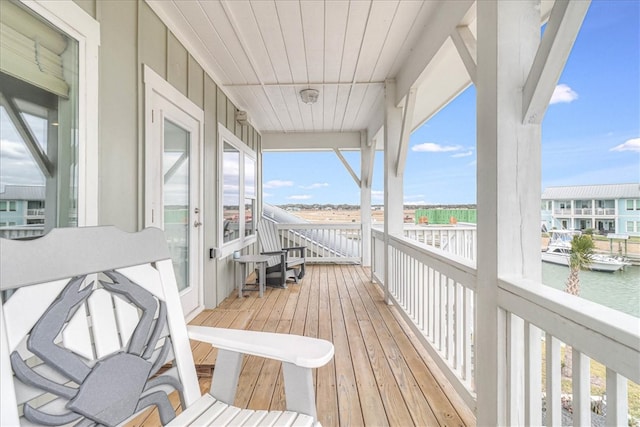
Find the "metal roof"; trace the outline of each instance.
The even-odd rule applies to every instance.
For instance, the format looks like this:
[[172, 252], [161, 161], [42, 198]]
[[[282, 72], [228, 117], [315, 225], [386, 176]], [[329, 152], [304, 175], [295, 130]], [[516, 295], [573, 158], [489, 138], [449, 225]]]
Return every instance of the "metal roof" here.
[[581, 186], [549, 187], [545, 189], [542, 195], [542, 200], [569, 200], [592, 199], [631, 199], [640, 198], [640, 183], [632, 183], [628, 184], [585, 185]]
[[0, 200], [45, 200], [45, 186], [28, 186], [12, 185], [8, 185], [4, 187], [4, 192], [0, 192]]

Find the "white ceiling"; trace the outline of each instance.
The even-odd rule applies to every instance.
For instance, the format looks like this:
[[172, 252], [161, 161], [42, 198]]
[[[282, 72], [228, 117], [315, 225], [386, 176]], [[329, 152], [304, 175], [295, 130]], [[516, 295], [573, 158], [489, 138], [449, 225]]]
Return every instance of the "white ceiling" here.
[[[252, 124], [262, 133], [376, 131], [382, 126], [385, 79], [395, 78], [397, 83], [396, 105], [401, 106], [406, 92], [412, 87], [419, 90], [411, 127], [415, 129], [472, 82], [449, 36], [458, 25], [467, 25], [475, 33], [475, 3], [471, 0], [149, 0], [146, 1], [212, 77], [239, 109], [247, 111]], [[299, 91], [306, 88], [317, 89], [320, 94], [317, 104], [309, 105], [301, 101]]]

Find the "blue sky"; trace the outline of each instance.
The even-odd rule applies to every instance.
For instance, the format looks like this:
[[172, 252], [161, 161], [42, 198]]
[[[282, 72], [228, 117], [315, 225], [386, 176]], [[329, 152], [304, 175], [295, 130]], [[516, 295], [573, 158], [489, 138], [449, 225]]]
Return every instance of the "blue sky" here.
[[[591, 5], [548, 109], [542, 126], [542, 187], [640, 182], [640, 1], [632, 0], [613, 1], [597, 0]], [[404, 180], [404, 199], [406, 204], [459, 204], [476, 202], [476, 135], [475, 88], [471, 87], [411, 135]], [[304, 203], [338, 203], [359, 204], [359, 189], [334, 152], [281, 153], [265, 152], [263, 172], [265, 202], [273, 204]], [[383, 187], [382, 154], [377, 153], [373, 180], [373, 204], [381, 204]], [[346, 152], [345, 156], [358, 175], [360, 167], [359, 154]]]

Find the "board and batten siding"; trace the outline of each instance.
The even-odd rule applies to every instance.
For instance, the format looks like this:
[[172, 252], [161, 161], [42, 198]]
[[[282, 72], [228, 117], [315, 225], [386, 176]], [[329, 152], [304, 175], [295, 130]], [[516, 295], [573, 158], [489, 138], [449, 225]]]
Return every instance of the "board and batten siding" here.
[[[262, 169], [261, 148], [261, 136], [252, 126], [238, 124], [235, 119], [236, 107], [168, 28], [143, 0], [135, 0], [111, 2], [92, 0], [73, 0], [86, 12], [100, 23], [101, 38], [99, 66], [100, 78], [99, 97], [99, 224], [115, 225], [125, 231], [136, 231], [144, 226], [144, 104], [143, 65], [147, 65], [202, 109], [205, 113], [203, 161], [204, 167], [203, 209], [204, 217], [204, 302], [206, 307], [213, 308], [232, 292], [235, 284], [233, 262], [229, 259], [209, 259], [209, 249], [218, 247], [218, 122], [222, 123], [241, 140], [257, 152], [257, 208], [260, 209], [262, 201], [261, 182]], [[245, 248], [245, 253], [255, 253], [256, 247]]]

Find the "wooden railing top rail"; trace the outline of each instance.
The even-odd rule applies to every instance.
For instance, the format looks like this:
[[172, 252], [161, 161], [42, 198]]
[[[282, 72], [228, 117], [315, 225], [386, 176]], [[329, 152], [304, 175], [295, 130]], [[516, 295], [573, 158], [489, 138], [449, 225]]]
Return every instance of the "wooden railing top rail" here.
[[356, 229], [356, 230], [361, 228], [361, 223], [336, 223], [333, 222], [329, 223], [277, 223], [277, 227], [279, 230], [294, 229], [292, 230], [309, 229], [311, 230], [316, 229]]
[[531, 280], [504, 278], [499, 281], [498, 304], [503, 308], [528, 321], [594, 359], [599, 361], [634, 382], [640, 383], [640, 320], [632, 316], [587, 300], [575, 298], [566, 293], [543, 285]]

